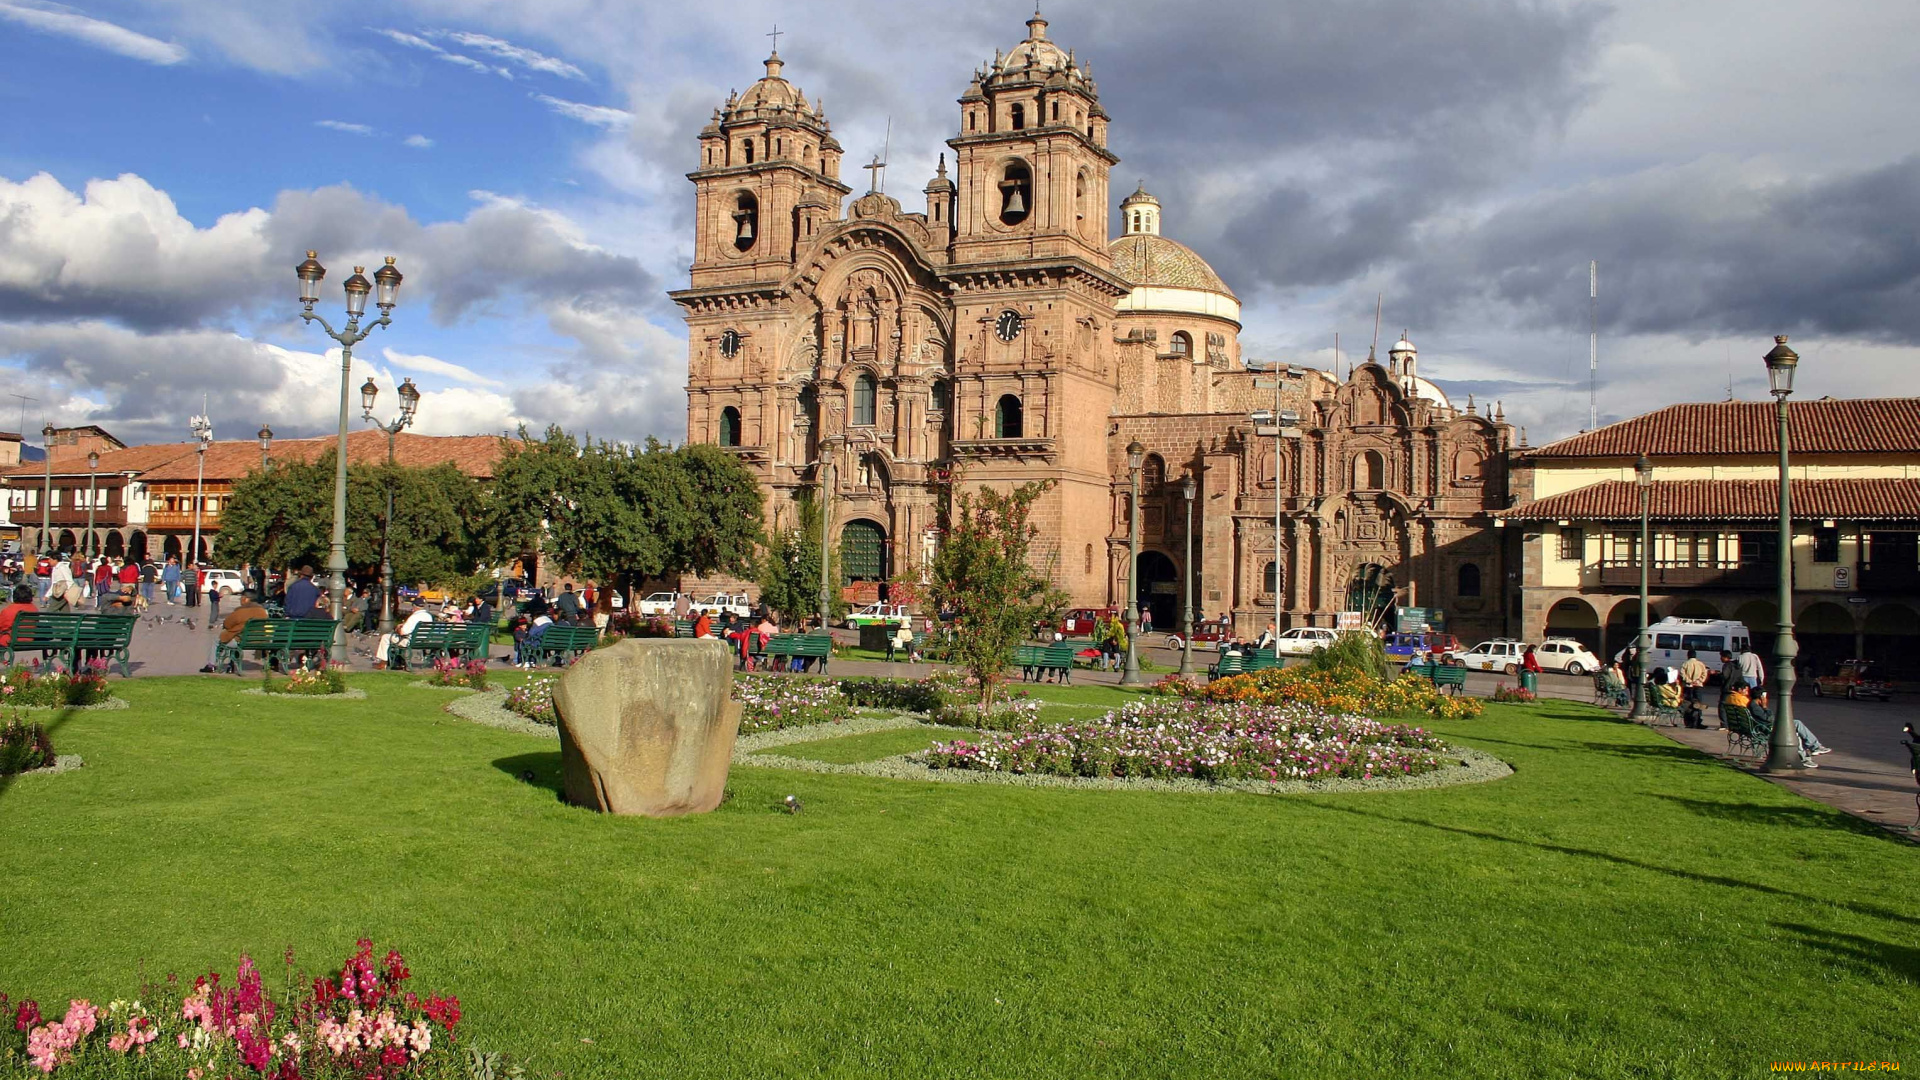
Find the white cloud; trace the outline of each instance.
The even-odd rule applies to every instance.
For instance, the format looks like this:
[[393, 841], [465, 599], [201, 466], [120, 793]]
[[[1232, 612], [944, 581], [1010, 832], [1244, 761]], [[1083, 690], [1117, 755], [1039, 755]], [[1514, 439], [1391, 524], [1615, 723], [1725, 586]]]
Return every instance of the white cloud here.
[[390, 28], [370, 28], [374, 32], [402, 45], [427, 52], [444, 61], [485, 74], [496, 74], [510, 80], [514, 77], [511, 72], [505, 68], [488, 64], [468, 56], [450, 51], [421, 36]]
[[315, 126], [346, 133], [362, 136], [370, 136], [374, 133], [374, 129], [368, 125], [329, 119], [315, 120]]
[[563, 99], [540, 93], [535, 93], [530, 96], [561, 115], [592, 125], [607, 128], [625, 127], [633, 122], [634, 115], [627, 111], [615, 108], [587, 104]]
[[406, 137], [403, 141], [404, 145], [414, 148], [423, 149], [432, 148], [436, 141], [422, 134], [413, 134]]
[[507, 385], [501, 381], [484, 376], [464, 366], [430, 356], [403, 353], [391, 348], [383, 348], [382, 355], [392, 365], [410, 370], [436, 374], [461, 382], [481, 386], [500, 388]]
[[533, 70], [566, 78], [584, 81], [587, 77], [584, 71], [571, 63], [486, 35], [468, 32], [441, 31], [436, 34], [463, 46], [481, 51]]
[[178, 64], [188, 59], [189, 52], [179, 45], [144, 35], [115, 24], [96, 19], [50, 4], [30, 3], [25, 0], [0, 0], [0, 16], [43, 31], [72, 38], [126, 57], [162, 66]]

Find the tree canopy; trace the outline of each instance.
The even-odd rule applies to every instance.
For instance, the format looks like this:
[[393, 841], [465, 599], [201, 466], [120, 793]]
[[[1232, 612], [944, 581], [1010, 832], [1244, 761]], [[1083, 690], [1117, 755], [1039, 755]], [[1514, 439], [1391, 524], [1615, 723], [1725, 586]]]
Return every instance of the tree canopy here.
[[928, 594], [941, 609], [952, 611], [956, 622], [953, 658], [979, 682], [982, 704], [988, 706], [1018, 646], [1038, 620], [1057, 611], [1064, 600], [1049, 578], [1030, 565], [1033, 543], [1040, 531], [1030, 521], [1032, 506], [1050, 485], [1029, 482], [1005, 494], [991, 489], [961, 493], [946, 515], [945, 534], [933, 561]]
[[[818, 612], [820, 583], [821, 525], [818, 504], [810, 493], [803, 493], [795, 502], [796, 523], [775, 531], [768, 539], [758, 578], [761, 602], [792, 624]], [[837, 618], [845, 613], [846, 605], [839, 588], [830, 589], [830, 616]], [[829, 550], [829, 582], [839, 581], [839, 544]]]

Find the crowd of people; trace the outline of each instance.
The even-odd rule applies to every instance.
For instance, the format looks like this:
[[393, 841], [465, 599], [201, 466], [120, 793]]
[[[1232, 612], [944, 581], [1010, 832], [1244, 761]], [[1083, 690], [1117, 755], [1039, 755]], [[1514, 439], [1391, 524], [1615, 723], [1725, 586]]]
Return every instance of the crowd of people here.
[[[1602, 677], [1609, 688], [1617, 687], [1623, 705], [1634, 679], [1642, 680], [1643, 692], [1652, 705], [1679, 713], [1685, 727], [1708, 730], [1705, 691], [1714, 674], [1694, 650], [1687, 650], [1684, 662], [1677, 668], [1670, 665], [1649, 666], [1643, 673], [1637, 646], [1630, 645], [1616, 653]], [[1719, 728], [1728, 727], [1728, 709], [1743, 708], [1753, 724], [1762, 729], [1771, 728], [1772, 718], [1768, 671], [1762, 658], [1749, 648], [1737, 654], [1724, 650], [1718, 654], [1719, 699], [1714, 706]], [[1798, 717], [1793, 723], [1801, 754], [1801, 767], [1812, 769], [1820, 767], [1813, 759], [1830, 751]]]
[[0, 562], [0, 584], [11, 590], [23, 585], [32, 588], [36, 601], [51, 611], [105, 610], [117, 606], [142, 613], [155, 605], [200, 607], [206, 583], [207, 568], [195, 563], [182, 564], [178, 555], [163, 559], [60, 553], [26, 558], [11, 556]]

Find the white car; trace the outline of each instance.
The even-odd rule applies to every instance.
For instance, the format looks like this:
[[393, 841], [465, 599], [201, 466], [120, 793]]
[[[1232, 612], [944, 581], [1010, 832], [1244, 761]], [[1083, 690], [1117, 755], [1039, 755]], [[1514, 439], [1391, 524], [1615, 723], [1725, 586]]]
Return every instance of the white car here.
[[1275, 643], [1276, 656], [1308, 656], [1318, 649], [1328, 647], [1336, 643], [1341, 635], [1339, 630], [1321, 627], [1295, 627], [1282, 632]]
[[856, 628], [865, 625], [886, 625], [901, 626], [910, 625], [912, 616], [905, 606], [877, 602], [849, 612], [845, 624], [848, 628]]
[[1471, 670], [1499, 671], [1509, 675], [1517, 675], [1521, 670], [1521, 662], [1527, 646], [1525, 642], [1509, 639], [1494, 639], [1477, 644], [1467, 652], [1457, 655], [1456, 659]]
[[676, 602], [680, 595], [678, 592], [668, 591], [649, 594], [636, 605], [637, 614], [644, 616], [673, 616], [676, 612]]
[[[203, 591], [210, 596], [216, 589], [224, 591], [227, 597], [237, 597], [248, 590], [252, 583], [247, 581], [239, 570], [225, 569], [207, 569], [205, 573]], [[316, 581], [321, 580], [317, 574]]]
[[1543, 670], [1557, 671], [1574, 676], [1587, 675], [1599, 670], [1602, 665], [1597, 657], [1578, 641], [1570, 638], [1548, 638], [1541, 642], [1536, 651], [1536, 659]]
[[740, 618], [746, 618], [752, 614], [752, 601], [746, 593], [737, 594], [717, 593], [710, 597], [692, 600], [692, 609], [705, 611], [711, 614], [718, 614], [724, 611]]

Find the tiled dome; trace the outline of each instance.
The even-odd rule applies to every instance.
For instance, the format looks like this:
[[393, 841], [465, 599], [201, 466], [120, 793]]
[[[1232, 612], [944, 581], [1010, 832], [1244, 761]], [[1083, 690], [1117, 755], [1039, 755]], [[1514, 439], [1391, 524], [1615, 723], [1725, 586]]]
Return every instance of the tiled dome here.
[[1109, 250], [1115, 273], [1136, 287], [1158, 287], [1200, 289], [1234, 296], [1231, 290], [1203, 258], [1186, 246], [1163, 236], [1145, 233], [1138, 233], [1120, 237], [1110, 243]]

